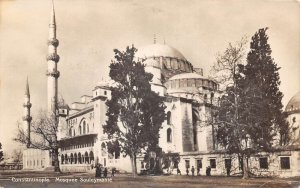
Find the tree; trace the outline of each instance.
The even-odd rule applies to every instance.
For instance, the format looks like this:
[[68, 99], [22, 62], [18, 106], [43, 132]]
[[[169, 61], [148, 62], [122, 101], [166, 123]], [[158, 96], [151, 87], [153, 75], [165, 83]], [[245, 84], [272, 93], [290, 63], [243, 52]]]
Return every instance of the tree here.
[[210, 78], [216, 81], [220, 86], [220, 90], [225, 90], [229, 87], [235, 86], [236, 84], [236, 76], [238, 73], [238, 65], [240, 64], [244, 64], [245, 58], [244, 60], [245, 54], [245, 49], [247, 42], [247, 37], [243, 37], [240, 41], [236, 42], [235, 44], [229, 43], [227, 48], [226, 49], [222, 54], [218, 52], [216, 59], [216, 63], [212, 66]]
[[[54, 171], [56, 172], [60, 172], [59, 162], [58, 155], [59, 144], [57, 139], [58, 127], [58, 120], [56, 116], [43, 111], [41, 111], [38, 116], [31, 124], [31, 134], [29, 148], [39, 149], [43, 150], [47, 150], [51, 152], [52, 158], [52, 160], [54, 164]], [[27, 139], [28, 141], [27, 134], [19, 127], [17, 134], [17, 135], [14, 139], [14, 141], [24, 144], [27, 144]]]
[[3, 157], [2, 145], [0, 142], [0, 162], [5, 159]]
[[233, 154], [237, 154], [243, 163], [243, 178], [248, 178], [249, 174], [248, 163], [248, 159], [252, 154], [264, 151], [272, 151], [277, 131], [279, 130], [283, 131], [288, 125], [285, 119], [286, 115], [282, 112], [282, 102], [281, 104], [282, 95], [278, 87], [280, 83], [278, 68], [271, 57], [271, 51], [270, 46], [267, 42], [268, 38], [265, 33], [267, 29], [260, 29], [252, 38], [250, 45], [250, 51], [247, 56], [247, 65], [237, 64], [237, 71], [234, 75], [234, 84], [226, 88], [225, 92], [221, 99], [217, 115], [217, 138], [219, 143], [225, 148], [226, 152]]
[[283, 93], [279, 90], [280, 80], [278, 69], [280, 69], [274, 61], [274, 59], [270, 56], [272, 51], [268, 42], [268, 36], [265, 34], [268, 28], [259, 29], [252, 38], [252, 42], [250, 44], [250, 51], [247, 57], [247, 65], [242, 70], [242, 74], [244, 75], [244, 79], [242, 81], [244, 94], [243, 102], [245, 107], [242, 121], [251, 126], [247, 127], [251, 130], [248, 131], [252, 140], [253, 147], [257, 149], [270, 150], [274, 144], [276, 134], [279, 131], [281, 135], [280, 140], [281, 145], [289, 140], [288, 135], [289, 126], [286, 120], [287, 114], [283, 112], [282, 107], [283, 109], [282, 101]]
[[168, 169], [168, 173], [171, 174], [173, 170], [177, 165], [178, 167], [178, 165], [180, 161], [180, 157], [179, 153], [167, 153], [163, 152], [162, 156], [163, 162], [163, 167], [164, 169]]
[[133, 47], [126, 47], [126, 51], [122, 52], [116, 49], [114, 50], [115, 58], [110, 65], [110, 71], [109, 76], [116, 82], [115, 86], [111, 88], [111, 99], [106, 102], [108, 109], [106, 114], [108, 118], [105, 125], [103, 126], [104, 132], [108, 134], [109, 138], [117, 138], [120, 145], [121, 150], [125, 155], [129, 155], [131, 160], [132, 169], [134, 177], [136, 176], [136, 157], [144, 150], [148, 148], [155, 147], [158, 143], [159, 133], [162, 123], [165, 119], [165, 116], [163, 98], [159, 97], [156, 93], [151, 90], [150, 82], [153, 76], [152, 74], [145, 72], [145, 67], [141, 61], [135, 61], [134, 54], [136, 53], [137, 49]]
[[[239, 112], [241, 110], [241, 103], [240, 94], [242, 91], [239, 84], [241, 77], [240, 73], [240, 69], [245, 62], [244, 56], [245, 54], [245, 46], [247, 43], [246, 37], [243, 37], [242, 39], [234, 44], [229, 43], [227, 48], [222, 54], [218, 54], [216, 61], [211, 71], [213, 76], [212, 77], [220, 86], [223, 93], [222, 97], [220, 98], [219, 105], [217, 109], [213, 114], [211, 118], [207, 118], [214, 127], [216, 131], [216, 135], [217, 143], [223, 147], [227, 153], [232, 154], [237, 154], [240, 160], [244, 162], [246, 151], [244, 145], [243, 146], [246, 136], [244, 133], [244, 129], [240, 121]], [[247, 165], [241, 165], [243, 166], [242, 170], [245, 177], [247, 176]]]
[[18, 164], [21, 163], [23, 157], [23, 153], [22, 150], [18, 149], [14, 149], [12, 155], [13, 160], [14, 158], [14, 162]]

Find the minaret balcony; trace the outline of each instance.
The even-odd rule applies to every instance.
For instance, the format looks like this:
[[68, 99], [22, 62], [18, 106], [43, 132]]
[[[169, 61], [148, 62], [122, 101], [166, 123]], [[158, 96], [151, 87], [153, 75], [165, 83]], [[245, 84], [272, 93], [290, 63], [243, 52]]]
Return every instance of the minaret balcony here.
[[49, 40], [48, 41], [48, 46], [51, 45], [55, 47], [58, 47], [59, 43], [59, 40], [58, 40], [54, 38], [53, 38]]
[[60, 76], [60, 72], [56, 70], [52, 70], [52, 72], [47, 71], [46, 75], [49, 76], [51, 76], [57, 78]]
[[23, 116], [22, 120], [23, 118], [23, 121], [28, 121], [29, 123], [32, 119], [33, 118], [29, 115], [25, 115], [27, 116]]
[[46, 61], [51, 61], [49, 60], [56, 62], [57, 63], [58, 62], [60, 58], [59, 55], [58, 55], [55, 53], [50, 53], [52, 54], [48, 54], [46, 59], [48, 60]]
[[23, 107], [30, 108], [31, 108], [32, 104], [29, 102], [26, 103], [25, 104], [24, 102]]

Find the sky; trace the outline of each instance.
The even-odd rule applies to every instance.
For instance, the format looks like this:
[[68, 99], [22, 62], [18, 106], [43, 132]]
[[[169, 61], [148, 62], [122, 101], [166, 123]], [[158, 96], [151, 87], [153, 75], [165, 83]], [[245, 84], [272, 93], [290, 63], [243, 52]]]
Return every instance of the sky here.
[[[60, 42], [58, 53], [60, 57], [58, 68], [60, 72], [59, 83], [59, 95], [63, 97], [68, 104], [78, 100], [80, 96], [86, 94], [91, 95], [93, 89], [100, 80], [108, 78], [109, 65], [113, 56], [113, 48], [124, 50], [126, 46], [134, 44], [137, 48], [153, 43], [155, 33], [158, 43], [164, 42], [180, 51], [195, 67], [200, 67], [204, 69], [204, 75], [208, 76], [210, 68], [215, 61], [217, 53], [225, 50], [229, 43], [234, 43], [244, 36], [250, 39], [258, 29], [268, 27], [269, 42], [274, 60], [281, 68], [279, 72], [281, 80], [280, 90], [284, 93], [283, 103], [284, 107], [291, 97], [300, 90], [300, 8], [299, 1], [257, 0], [135, 0], [54, 0], [57, 28], [57, 37]], [[48, 26], [50, 18], [51, 0], [0, 0], [0, 140], [4, 151], [9, 153], [19, 145], [12, 141], [17, 129], [17, 121], [22, 122], [23, 107], [26, 78], [28, 75], [31, 97], [33, 118], [40, 109], [46, 109], [47, 101], [47, 79], [46, 75], [47, 63], [46, 58], [47, 52]], [[245, 50], [249, 51], [249, 43]]]

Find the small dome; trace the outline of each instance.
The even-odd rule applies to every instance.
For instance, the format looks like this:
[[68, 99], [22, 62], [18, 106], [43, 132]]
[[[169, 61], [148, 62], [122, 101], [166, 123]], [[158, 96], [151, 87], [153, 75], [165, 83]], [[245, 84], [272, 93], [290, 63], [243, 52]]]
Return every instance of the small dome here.
[[152, 44], [147, 46], [139, 48], [136, 54], [136, 57], [141, 58], [158, 57], [171, 57], [180, 59], [186, 61], [185, 57], [176, 49], [167, 45], [157, 44]]
[[183, 74], [179, 74], [175, 75], [168, 80], [186, 79], [207, 79], [199, 74], [195, 73], [181, 73]]
[[297, 111], [295, 110], [299, 111], [298, 110], [300, 111], [300, 91], [297, 93], [291, 98], [286, 107], [286, 110], [287, 112], [292, 111]]

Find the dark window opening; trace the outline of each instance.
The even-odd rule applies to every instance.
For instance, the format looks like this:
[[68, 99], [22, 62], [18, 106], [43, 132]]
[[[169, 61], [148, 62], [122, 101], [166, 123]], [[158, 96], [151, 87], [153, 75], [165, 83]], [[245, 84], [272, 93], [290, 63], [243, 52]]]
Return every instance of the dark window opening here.
[[212, 168], [216, 168], [216, 159], [210, 159], [210, 167]]
[[185, 166], [186, 168], [190, 168], [190, 160], [185, 160]]
[[171, 123], [171, 112], [169, 110], [167, 113], [167, 124], [170, 125]]
[[268, 169], [268, 162], [267, 157], [262, 157], [264, 158], [259, 158], [259, 161], [260, 169]]
[[280, 159], [280, 163], [281, 169], [290, 169], [290, 157], [281, 157]]
[[201, 169], [202, 167], [202, 160], [197, 160], [197, 169]]

